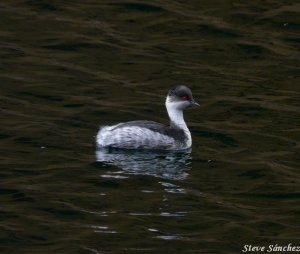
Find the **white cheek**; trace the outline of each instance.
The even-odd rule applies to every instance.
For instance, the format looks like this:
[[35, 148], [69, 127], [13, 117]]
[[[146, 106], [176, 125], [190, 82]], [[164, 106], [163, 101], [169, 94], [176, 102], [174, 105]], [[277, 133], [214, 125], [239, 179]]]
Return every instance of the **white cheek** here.
[[177, 102], [173, 102], [171, 103], [173, 108], [179, 109], [182, 110], [190, 105], [191, 104], [187, 101], [179, 101]]
[[167, 95], [166, 102], [166, 107], [169, 108], [175, 109], [182, 110], [189, 106], [190, 106], [190, 102], [188, 101], [183, 101], [185, 100], [179, 101], [172, 101], [172, 99], [168, 96]]

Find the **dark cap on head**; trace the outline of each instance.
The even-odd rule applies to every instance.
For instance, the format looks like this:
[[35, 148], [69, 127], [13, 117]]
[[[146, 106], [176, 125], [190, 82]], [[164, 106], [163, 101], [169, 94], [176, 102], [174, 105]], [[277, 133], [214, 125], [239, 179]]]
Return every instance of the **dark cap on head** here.
[[192, 93], [191, 91], [187, 86], [183, 85], [177, 85], [173, 87], [169, 90], [168, 95], [171, 96], [176, 96], [180, 97], [184, 96], [188, 96], [192, 98]]
[[168, 93], [168, 97], [170, 97], [171, 101], [188, 101], [190, 102], [190, 106], [199, 106], [199, 104], [195, 102], [191, 91], [187, 86], [183, 85], [176, 85], [170, 89]]

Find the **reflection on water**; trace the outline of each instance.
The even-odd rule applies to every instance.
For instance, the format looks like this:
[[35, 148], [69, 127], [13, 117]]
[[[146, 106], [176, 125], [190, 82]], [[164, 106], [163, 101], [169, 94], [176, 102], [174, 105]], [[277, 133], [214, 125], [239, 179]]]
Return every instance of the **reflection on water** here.
[[[117, 167], [123, 170], [128, 174], [137, 174], [150, 175], [161, 178], [173, 180], [177, 180], [186, 178], [188, 174], [186, 170], [189, 170], [192, 158], [191, 155], [191, 149], [184, 151], [179, 152], [173, 151], [157, 151], [135, 150], [109, 149], [103, 148], [96, 151], [96, 157], [97, 161], [105, 164], [106, 165], [112, 165]], [[113, 175], [101, 175], [104, 177], [123, 178], [127, 176]], [[119, 172], [115, 172], [118, 174]]]
[[[0, 27], [0, 96], [1, 106], [0, 152], [1, 182], [0, 189], [1, 253], [143, 253], [241, 253], [244, 244], [299, 244], [299, 229], [294, 223], [299, 220], [300, 180], [299, 128], [300, 112], [299, 93], [300, 63], [299, 47], [300, 37], [300, 1], [201, 1], [197, 0], [149, 1], [112, 0], [100, 1], [53, 1], [0, 1], [1, 18]], [[185, 116], [193, 137], [193, 152], [179, 153], [174, 152], [98, 151], [95, 164], [94, 136], [100, 125], [142, 119], [163, 122], [168, 119], [163, 105], [165, 93], [172, 84], [187, 83], [202, 103], [201, 111], [186, 111]]]

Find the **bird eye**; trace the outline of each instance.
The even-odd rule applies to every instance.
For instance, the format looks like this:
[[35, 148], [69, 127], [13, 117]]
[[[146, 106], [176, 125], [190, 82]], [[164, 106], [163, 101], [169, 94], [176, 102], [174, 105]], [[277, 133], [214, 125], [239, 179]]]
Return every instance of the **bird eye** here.
[[185, 95], [181, 97], [183, 98], [181, 99], [188, 100], [189, 100], [189, 96]]

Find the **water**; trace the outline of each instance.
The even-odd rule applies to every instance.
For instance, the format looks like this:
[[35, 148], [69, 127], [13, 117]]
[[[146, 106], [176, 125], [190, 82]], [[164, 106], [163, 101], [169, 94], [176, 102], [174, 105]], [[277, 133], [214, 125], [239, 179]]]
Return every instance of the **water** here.
[[[299, 131], [300, 16], [300, 4], [296, 1], [172, 1], [71, 1], [22, 1], [12, 0], [0, 2], [1, 151], [0, 214], [1, 218], [0, 245], [1, 253], [236, 253], [240, 253], [245, 244], [268, 245], [300, 244], [299, 239]], [[167, 122], [163, 103], [168, 88], [175, 83], [189, 84], [202, 108], [186, 111], [185, 116], [193, 136], [193, 150], [185, 153], [96, 152], [94, 138], [100, 125], [139, 119]]]

